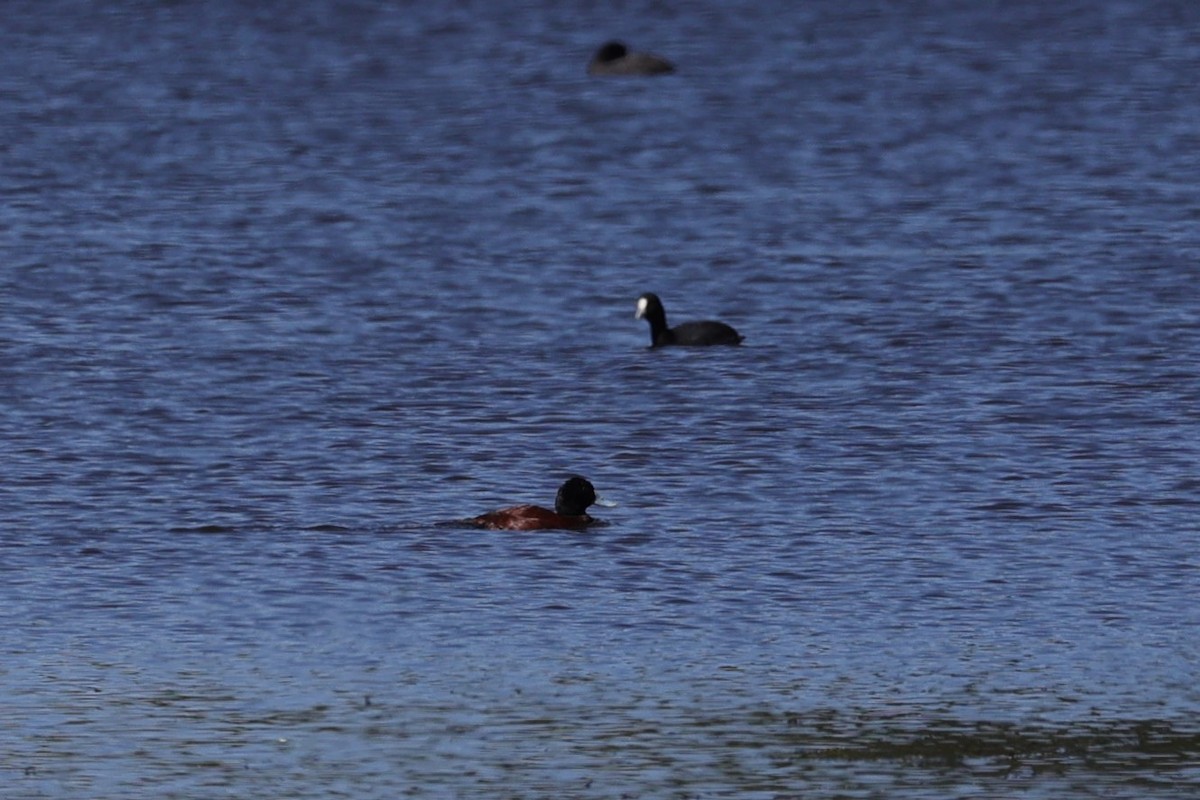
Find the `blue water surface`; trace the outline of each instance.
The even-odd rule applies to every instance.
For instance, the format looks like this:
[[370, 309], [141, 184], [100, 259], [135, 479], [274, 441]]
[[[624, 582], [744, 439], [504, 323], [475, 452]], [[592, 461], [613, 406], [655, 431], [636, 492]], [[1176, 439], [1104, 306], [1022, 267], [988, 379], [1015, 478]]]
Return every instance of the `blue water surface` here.
[[[83, 3], [7, 3], [0, 33], [0, 442], [0, 793], [9, 798], [410, 797], [697, 798], [1195, 797], [1200, 783], [1200, 120], [1200, 5], [1166, 2], [662, 3]], [[513, 502], [551, 503], [559, 482], [584, 473], [615, 506], [588, 532], [505, 533], [466, 529], [454, 521]], [[747, 336], [741, 348], [652, 350], [633, 303], [646, 290], [662, 295], [671, 321], [720, 318]], [[613, 36], [673, 59], [677, 73], [653, 79], [589, 79], [590, 53]]]

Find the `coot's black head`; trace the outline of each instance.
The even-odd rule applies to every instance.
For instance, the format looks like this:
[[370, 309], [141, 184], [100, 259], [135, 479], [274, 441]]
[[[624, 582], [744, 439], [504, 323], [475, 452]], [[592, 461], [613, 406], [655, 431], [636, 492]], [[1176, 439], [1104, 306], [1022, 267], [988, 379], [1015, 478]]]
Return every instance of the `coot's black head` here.
[[645, 293], [638, 298], [636, 306], [635, 319], [647, 319], [653, 328], [660, 326], [666, 328], [666, 317], [664, 307], [659, 297], [653, 293]]
[[597, 51], [594, 57], [594, 61], [604, 63], [612, 62], [625, 57], [628, 53], [628, 48], [623, 43], [614, 40], [606, 42]]
[[597, 498], [593, 485], [585, 478], [578, 476], [571, 476], [559, 489], [556, 497], [555, 506], [556, 513], [567, 516], [580, 516], [585, 514], [587, 508], [596, 502]]
[[661, 301], [655, 293], [645, 293], [638, 298], [636, 306], [635, 319], [645, 319], [649, 323], [652, 346], [659, 343], [663, 336], [668, 334], [665, 310]]

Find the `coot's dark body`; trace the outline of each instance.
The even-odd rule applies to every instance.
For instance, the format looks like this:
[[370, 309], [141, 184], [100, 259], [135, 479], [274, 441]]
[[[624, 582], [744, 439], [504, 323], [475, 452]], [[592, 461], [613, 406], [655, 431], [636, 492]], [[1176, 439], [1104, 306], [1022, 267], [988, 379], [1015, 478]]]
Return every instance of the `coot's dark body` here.
[[671, 62], [659, 56], [649, 53], [629, 51], [623, 43], [616, 41], [609, 41], [598, 49], [588, 66], [589, 75], [613, 76], [661, 75], [673, 72], [675, 68]]

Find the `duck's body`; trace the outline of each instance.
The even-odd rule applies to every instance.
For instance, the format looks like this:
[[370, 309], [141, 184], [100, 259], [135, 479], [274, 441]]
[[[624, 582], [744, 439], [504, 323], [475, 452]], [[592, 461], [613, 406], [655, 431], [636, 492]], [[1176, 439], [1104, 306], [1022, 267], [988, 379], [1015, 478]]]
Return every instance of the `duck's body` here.
[[623, 43], [616, 41], [609, 41], [599, 48], [588, 65], [588, 74], [596, 76], [630, 76], [667, 74], [675, 71], [675, 67], [671, 62], [659, 56], [649, 53], [629, 51]]
[[581, 530], [596, 520], [586, 513], [579, 515], [564, 515], [543, 507], [532, 505], [521, 505], [498, 510], [481, 515], [471, 521], [475, 526], [491, 530], [506, 530], [521, 531], [561, 529], [566, 530]]
[[745, 338], [732, 327], [719, 321], [702, 321], [686, 322], [672, 328], [667, 325], [665, 310], [659, 297], [652, 293], [647, 293], [638, 298], [635, 318], [647, 320], [650, 326], [651, 347], [680, 346], [738, 345]]
[[598, 500], [591, 482], [579, 476], [572, 476], [558, 490], [554, 510], [534, 505], [520, 505], [489, 512], [467, 521], [473, 526], [493, 530], [510, 530], [521, 531], [562, 529], [567, 530], [580, 530], [596, 522], [585, 510]]

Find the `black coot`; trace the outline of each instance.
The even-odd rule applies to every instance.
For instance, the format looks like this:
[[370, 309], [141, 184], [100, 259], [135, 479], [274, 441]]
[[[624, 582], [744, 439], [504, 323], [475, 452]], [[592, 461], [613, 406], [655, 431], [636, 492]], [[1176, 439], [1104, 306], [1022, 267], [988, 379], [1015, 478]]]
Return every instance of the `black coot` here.
[[656, 347], [671, 345], [686, 346], [737, 345], [745, 338], [734, 329], [725, 323], [714, 321], [702, 321], [686, 322], [671, 328], [667, 326], [665, 310], [659, 297], [652, 293], [647, 293], [638, 298], [635, 318], [647, 320], [650, 326], [651, 346]]

